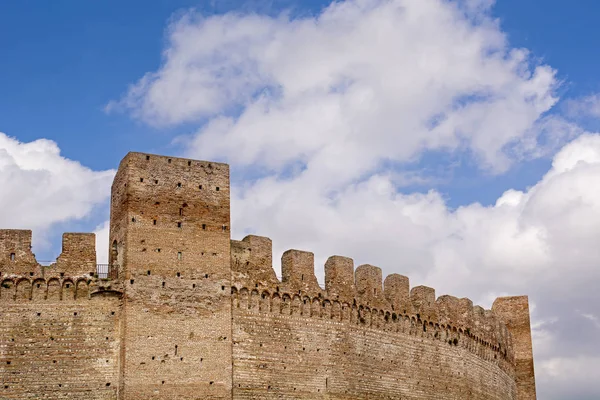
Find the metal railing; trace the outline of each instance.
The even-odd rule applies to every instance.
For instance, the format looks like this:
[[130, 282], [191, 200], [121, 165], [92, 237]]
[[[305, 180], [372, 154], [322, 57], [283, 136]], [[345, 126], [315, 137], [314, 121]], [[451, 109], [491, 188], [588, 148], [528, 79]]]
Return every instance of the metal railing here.
[[118, 279], [118, 265], [104, 264], [97, 264], [96, 267], [96, 272], [98, 276], [98, 278], [103, 279]]

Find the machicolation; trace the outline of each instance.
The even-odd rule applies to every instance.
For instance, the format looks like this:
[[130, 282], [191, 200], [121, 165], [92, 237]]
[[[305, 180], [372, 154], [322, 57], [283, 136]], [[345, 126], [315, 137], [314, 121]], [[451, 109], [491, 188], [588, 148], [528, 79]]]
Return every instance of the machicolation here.
[[0, 399], [341, 399], [461, 399], [528, 400], [536, 399], [528, 303], [527, 296], [497, 298], [491, 311], [474, 305], [469, 299], [444, 295], [436, 298], [435, 289], [424, 286], [410, 287], [408, 278], [394, 273], [384, 278], [380, 268], [370, 265], [354, 266], [353, 259], [332, 255], [325, 264], [325, 284], [322, 288], [315, 277], [313, 252], [288, 250], [281, 256], [281, 281], [273, 270], [271, 239], [253, 235], [231, 241], [229, 168], [226, 164], [130, 152], [121, 162], [113, 183], [111, 200], [109, 264], [97, 265], [94, 233], [65, 233], [61, 254], [51, 265], [40, 265], [31, 251], [31, 230], [0, 229]]

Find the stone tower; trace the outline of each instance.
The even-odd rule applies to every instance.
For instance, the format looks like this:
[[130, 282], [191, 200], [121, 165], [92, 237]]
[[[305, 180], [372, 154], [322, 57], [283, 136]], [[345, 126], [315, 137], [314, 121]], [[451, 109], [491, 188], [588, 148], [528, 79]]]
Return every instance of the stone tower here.
[[197, 399], [200, 393], [204, 398], [231, 399], [232, 375], [232, 355], [230, 288], [231, 284], [230, 249], [230, 202], [229, 167], [225, 164], [130, 152], [121, 162], [112, 187], [110, 238], [111, 247], [110, 264], [118, 269], [119, 277], [124, 283], [123, 314], [121, 325], [120, 374], [119, 399]]

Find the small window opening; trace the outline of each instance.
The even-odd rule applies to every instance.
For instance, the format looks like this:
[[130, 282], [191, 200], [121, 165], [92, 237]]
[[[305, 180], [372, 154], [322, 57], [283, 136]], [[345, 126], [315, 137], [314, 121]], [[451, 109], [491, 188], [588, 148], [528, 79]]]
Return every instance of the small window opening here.
[[171, 163], [172, 161], [172, 159], [168, 159], [168, 163]]
[[205, 230], [206, 230], [206, 224], [202, 224], [202, 229]]
[[35, 275], [33, 274], [35, 273], [31, 272], [28, 274], [32, 277]]
[[130, 284], [134, 284], [134, 279], [131, 279], [130, 282]]
[[10, 259], [11, 261], [15, 261], [16, 255], [15, 253], [11, 253], [10, 255]]
[[156, 183], [154, 184], [158, 184], [158, 180], [153, 181]]
[[205, 278], [208, 278], [209, 276], [209, 274], [205, 274]]
[[181, 275], [180, 272], [177, 272], [176, 275], [178, 277], [182, 276]]
[[157, 221], [155, 218], [153, 221], [153, 225], [157, 225]]
[[148, 277], [149, 276], [151, 275], [151, 271], [149, 269], [147, 272]]
[[179, 211], [179, 215], [182, 216], [183, 216], [183, 208], [180, 208]]
[[374, 289], [374, 295], [378, 294], [377, 293], [376, 289]]
[[150, 156], [146, 156], [146, 160], [150, 160]]
[[161, 249], [159, 247], [158, 249], [157, 247], [156, 252], [160, 253]]
[[178, 345], [175, 345], [175, 355], [177, 355], [178, 347]]
[[191, 166], [191, 161], [188, 161], [188, 166]]
[[178, 182], [177, 185], [177, 187], [181, 188], [182, 186], [181, 182]]
[[179, 261], [180, 260], [182, 259], [182, 252], [178, 252], [177, 256]]
[[142, 178], [140, 178], [140, 182], [143, 182], [145, 180]]
[[216, 191], [219, 191], [221, 189], [218, 187], [216, 187]]
[[222, 230], [225, 231], [227, 230], [227, 226], [226, 225], [222, 225]]
[[182, 226], [182, 222], [178, 222], [177, 225], [178, 228], [181, 228]]
[[133, 222], [136, 222], [135, 216], [134, 218], [133, 216], [131, 221]]
[[202, 185], [199, 185], [199, 189], [202, 189], [203, 188]]
[[162, 283], [162, 287], [165, 287], [165, 283], [164, 280]]
[[106, 387], [108, 387], [112, 384], [110, 382], [108, 383], [106, 383]]
[[301, 277], [301, 281], [305, 280], [304, 279], [304, 275], [302, 273]]
[[66, 288], [70, 288], [70, 284], [66, 284]]

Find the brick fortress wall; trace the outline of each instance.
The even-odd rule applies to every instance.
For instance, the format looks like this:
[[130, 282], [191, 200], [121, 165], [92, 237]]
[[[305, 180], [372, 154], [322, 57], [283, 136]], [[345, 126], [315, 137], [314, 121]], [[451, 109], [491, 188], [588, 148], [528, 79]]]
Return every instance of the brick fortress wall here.
[[231, 382], [230, 227], [229, 166], [223, 164], [129, 152], [121, 163], [112, 188], [110, 241], [111, 246], [111, 263], [119, 263], [124, 286], [124, 306], [121, 330], [123, 334], [121, 352], [121, 399], [197, 399], [200, 395], [214, 399], [231, 399]]
[[312, 399], [536, 399], [527, 296], [496, 299], [492, 310], [485, 310], [464, 298], [435, 295], [434, 289], [423, 286], [410, 288], [408, 278], [394, 273], [383, 280], [381, 269], [368, 264], [354, 268], [351, 258], [331, 256], [325, 266], [325, 288], [320, 287], [314, 274], [314, 254], [292, 249], [282, 255], [282, 281], [277, 278], [272, 267], [271, 239], [250, 235], [240, 241], [230, 239], [229, 166], [223, 164], [130, 152], [122, 161], [113, 184], [111, 201], [110, 258], [113, 279], [99, 279], [95, 273], [94, 234], [64, 234], [62, 253], [51, 266], [41, 266], [31, 252], [31, 231], [0, 229], [0, 398], [17, 399], [43, 396], [48, 399]]
[[370, 265], [361, 265], [355, 270], [351, 258], [331, 256], [325, 266], [326, 289], [320, 288], [314, 274], [314, 258], [312, 253], [295, 250], [286, 251], [282, 257], [282, 282], [278, 281], [272, 268], [271, 239], [249, 235], [241, 241], [232, 241], [232, 277], [234, 398], [247, 399], [292, 398], [371, 399], [436, 399], [440, 397], [458, 399], [518, 399], [515, 378], [515, 359], [512, 337], [504, 323], [492, 312], [473, 305], [471, 300], [441, 295], [436, 301], [434, 289], [422, 286], [409, 289], [409, 278], [396, 274], [389, 275], [383, 284], [381, 269]]
[[63, 239], [63, 251], [57, 262], [47, 267], [40, 266], [31, 252], [31, 231], [11, 230], [0, 230], [0, 363], [0, 399], [46, 398], [53, 399], [115, 399], [117, 395], [120, 339], [119, 324], [121, 300], [118, 284], [101, 281], [93, 276], [96, 260], [93, 234], [64, 234]]

